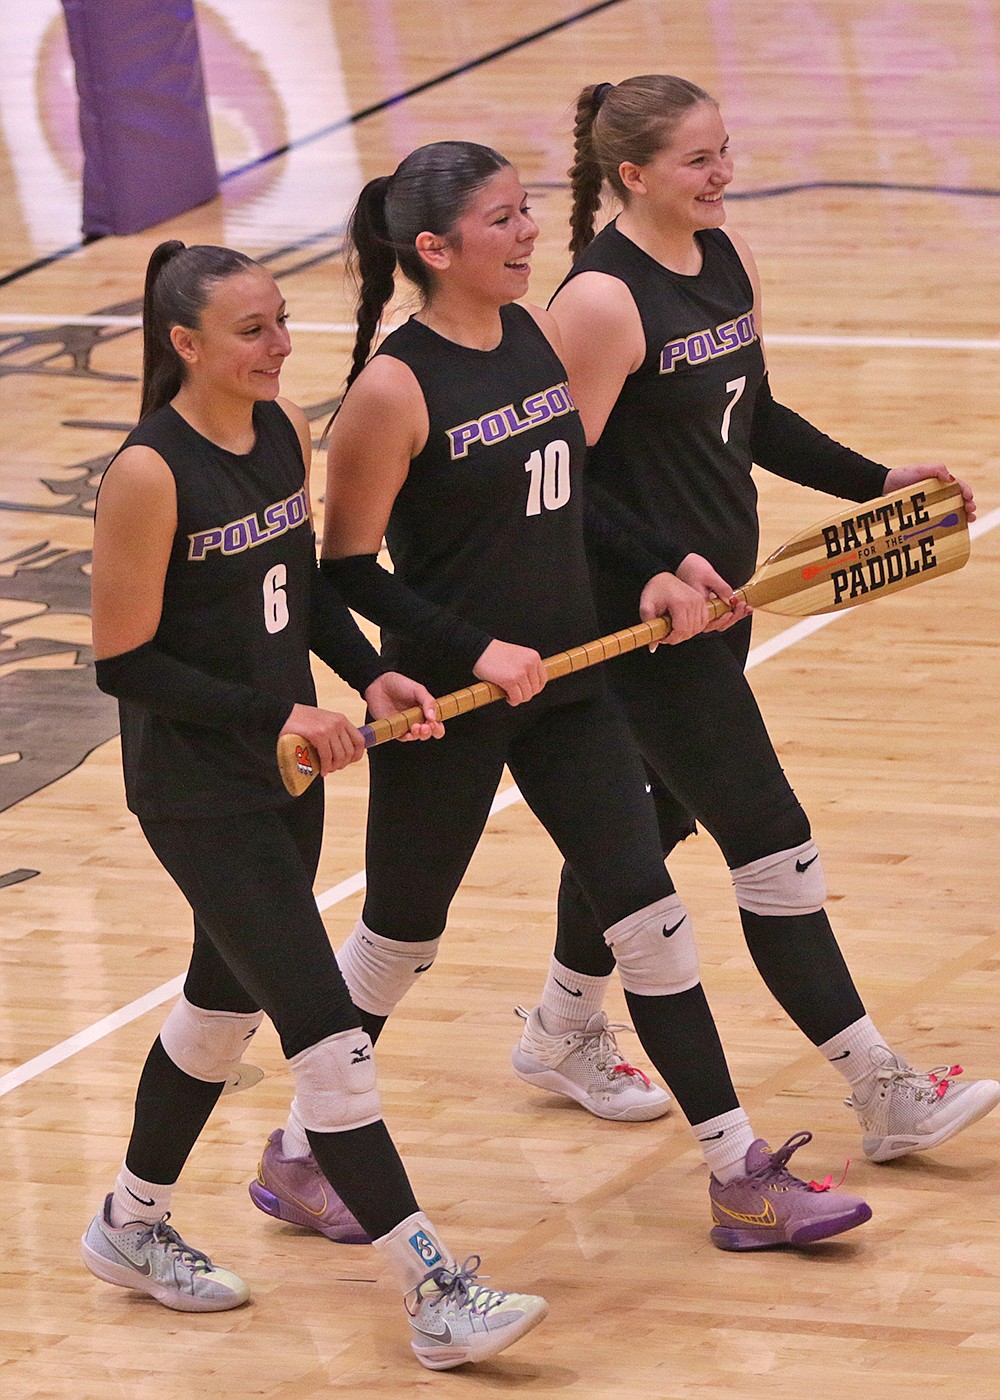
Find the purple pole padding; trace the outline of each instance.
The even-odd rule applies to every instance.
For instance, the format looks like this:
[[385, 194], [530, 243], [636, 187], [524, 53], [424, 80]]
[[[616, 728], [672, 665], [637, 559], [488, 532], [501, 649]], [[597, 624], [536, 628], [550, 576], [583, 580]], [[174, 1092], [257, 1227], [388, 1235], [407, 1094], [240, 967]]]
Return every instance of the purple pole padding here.
[[80, 128], [84, 152], [83, 231], [85, 235], [130, 234], [158, 224], [216, 196], [219, 186], [204, 85], [193, 0], [62, 0], [75, 67], [80, 104]]

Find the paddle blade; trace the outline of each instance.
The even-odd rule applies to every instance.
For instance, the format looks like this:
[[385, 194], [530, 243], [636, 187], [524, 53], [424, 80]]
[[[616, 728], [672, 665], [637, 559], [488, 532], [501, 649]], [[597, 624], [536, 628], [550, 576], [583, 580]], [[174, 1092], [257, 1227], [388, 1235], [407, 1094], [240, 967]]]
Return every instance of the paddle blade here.
[[750, 605], [784, 615], [803, 617], [842, 610], [897, 592], [963, 567], [971, 550], [961, 486], [931, 478], [877, 499], [856, 505], [848, 504], [841, 512], [795, 536], [765, 560], [745, 588]]
[[278, 738], [276, 754], [280, 774], [287, 791], [294, 796], [299, 796], [320, 773], [320, 762], [315, 749], [303, 737], [293, 734], [284, 734]]

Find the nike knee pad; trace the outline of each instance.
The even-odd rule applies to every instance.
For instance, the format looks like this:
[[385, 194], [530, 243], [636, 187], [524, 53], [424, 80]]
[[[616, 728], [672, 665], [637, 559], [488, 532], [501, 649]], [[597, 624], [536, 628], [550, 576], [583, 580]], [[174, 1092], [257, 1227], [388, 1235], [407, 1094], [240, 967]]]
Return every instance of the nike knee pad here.
[[407, 942], [385, 938], [369, 930], [360, 919], [337, 955], [337, 960], [355, 1006], [373, 1015], [387, 1017], [422, 974], [433, 965], [440, 942], [439, 938], [423, 942]]
[[741, 909], [763, 916], [789, 916], [818, 912], [826, 901], [827, 889], [819, 851], [811, 839], [795, 847], [768, 856], [730, 871], [738, 904]]
[[244, 1053], [263, 1019], [263, 1012], [245, 1014], [203, 1009], [193, 1005], [182, 995], [168, 1015], [160, 1032], [160, 1041], [169, 1058], [185, 1073], [194, 1078], [207, 1083], [223, 1083], [235, 1074]]
[[304, 1127], [315, 1132], [341, 1132], [362, 1127], [377, 1121], [383, 1116], [377, 1085], [372, 1043], [365, 1031], [358, 1029], [344, 1031], [328, 1037], [293, 1056], [289, 1061], [295, 1080], [295, 1098], [299, 1116]]
[[616, 959], [621, 982], [626, 991], [645, 996], [671, 995], [694, 988], [700, 981], [699, 963], [690, 917], [678, 895], [673, 894], [628, 916], [608, 929], [604, 936]]

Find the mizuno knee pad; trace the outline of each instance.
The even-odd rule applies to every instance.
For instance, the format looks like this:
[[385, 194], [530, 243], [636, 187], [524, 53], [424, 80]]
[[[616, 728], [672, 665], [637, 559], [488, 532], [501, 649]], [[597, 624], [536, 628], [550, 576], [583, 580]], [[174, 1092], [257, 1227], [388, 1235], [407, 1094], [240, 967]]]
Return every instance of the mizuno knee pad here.
[[372, 1042], [365, 1032], [359, 1029], [343, 1031], [328, 1037], [293, 1056], [289, 1061], [295, 1080], [297, 1110], [303, 1126], [315, 1132], [339, 1132], [359, 1128], [377, 1121], [383, 1116], [377, 1086]]

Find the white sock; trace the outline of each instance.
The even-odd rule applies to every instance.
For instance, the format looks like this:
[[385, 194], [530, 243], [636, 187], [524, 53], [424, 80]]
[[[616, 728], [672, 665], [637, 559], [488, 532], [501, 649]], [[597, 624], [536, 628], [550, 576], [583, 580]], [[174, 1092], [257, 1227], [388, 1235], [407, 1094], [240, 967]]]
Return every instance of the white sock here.
[[877, 1047], [887, 1047], [887, 1043], [869, 1017], [865, 1015], [822, 1044], [817, 1047], [831, 1064], [849, 1083], [860, 1101], [866, 1101], [875, 1083], [876, 1062], [870, 1053]]
[[288, 1119], [283, 1132], [281, 1153], [286, 1158], [303, 1159], [311, 1154], [311, 1148], [298, 1111], [297, 1098], [293, 1098], [290, 1107]]
[[725, 1183], [745, 1175], [745, 1156], [755, 1137], [747, 1116], [743, 1108], [737, 1108], [698, 1124], [692, 1125], [691, 1130], [702, 1149], [706, 1164], [719, 1182]]
[[151, 1183], [136, 1177], [123, 1163], [116, 1180], [110, 1212], [111, 1225], [115, 1228], [137, 1221], [149, 1224], [157, 1223], [169, 1208], [174, 1186]]
[[454, 1257], [444, 1244], [435, 1228], [423, 1212], [417, 1211], [406, 1218], [384, 1236], [373, 1240], [374, 1247], [381, 1253], [404, 1296], [416, 1289], [431, 1270], [441, 1266], [451, 1269], [456, 1267]]
[[611, 975], [603, 976], [582, 975], [565, 967], [552, 955], [539, 1006], [539, 1013], [543, 1028], [548, 1034], [557, 1035], [571, 1031], [584, 1029], [593, 1015], [602, 1009]]

